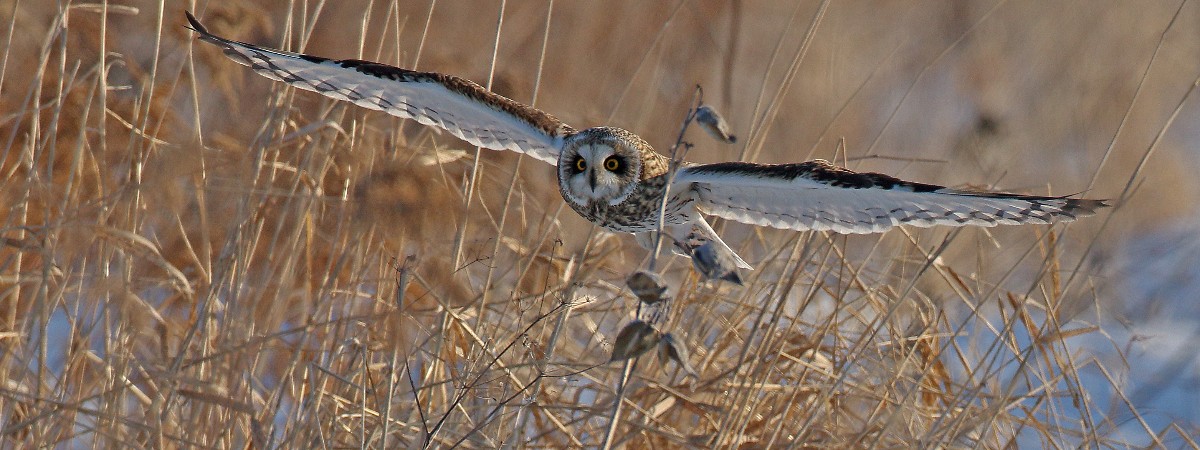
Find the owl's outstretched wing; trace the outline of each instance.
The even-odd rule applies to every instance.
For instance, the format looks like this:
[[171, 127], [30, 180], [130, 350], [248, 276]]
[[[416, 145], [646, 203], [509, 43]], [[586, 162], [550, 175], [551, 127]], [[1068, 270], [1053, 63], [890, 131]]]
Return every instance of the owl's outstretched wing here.
[[1072, 221], [1079, 217], [1094, 215], [1097, 209], [1109, 206], [1105, 201], [1059, 197], [1047, 197], [958, 190], [935, 185], [909, 182], [878, 173], [857, 173], [822, 160], [815, 160], [803, 163], [772, 165], [732, 162], [684, 167], [677, 173], [673, 190], [693, 195], [701, 212], [740, 222], [793, 230], [829, 230], [841, 233], [876, 233], [900, 225], [927, 227], [936, 225], [959, 226], [992, 226], [1004, 224], [1043, 224]]
[[222, 38], [211, 33], [189, 12], [187, 18], [201, 40], [216, 44], [235, 62], [248, 66], [260, 75], [336, 99], [350, 101], [360, 106], [441, 128], [469, 143], [494, 150], [511, 150], [523, 153], [555, 165], [565, 137], [575, 132], [572, 128], [551, 115], [491, 92], [471, 81], [439, 73], [419, 72], [362, 60], [337, 60], [270, 49]]

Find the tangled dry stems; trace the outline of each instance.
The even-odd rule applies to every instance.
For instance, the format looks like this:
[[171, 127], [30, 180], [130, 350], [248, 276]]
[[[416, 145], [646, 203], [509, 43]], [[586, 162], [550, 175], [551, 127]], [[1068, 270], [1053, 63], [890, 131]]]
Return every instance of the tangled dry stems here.
[[[637, 300], [623, 285], [644, 254], [628, 239], [592, 229], [563, 209], [541, 166], [508, 155], [480, 153], [477, 189], [468, 192], [474, 155], [424, 129], [255, 81], [211, 52], [191, 51], [175, 3], [164, 3], [161, 34], [152, 10], [75, 5], [64, 12], [20, 7], [2, 75], [3, 202], [13, 207], [3, 223], [0, 381], [0, 438], [11, 446], [72, 442], [107, 447], [494, 447], [504, 445], [552, 448], [598, 446], [606, 434], [622, 367], [606, 363], [621, 325], [631, 321]], [[620, 399], [625, 406], [612, 443], [636, 446], [805, 447], [974, 447], [1116, 445], [1120, 424], [1099, 413], [1078, 378], [1082, 366], [1105, 367], [1072, 349], [1068, 339], [1102, 330], [1070, 320], [1107, 294], [1086, 259], [1095, 229], [904, 230], [873, 237], [781, 232], [729, 225], [723, 232], [760, 262], [741, 287], [700, 282], [685, 260], [667, 258], [659, 264], [674, 297], [662, 327], [688, 349], [697, 379], [651, 358], [640, 358]], [[254, 6], [209, 5], [213, 24], [247, 40], [279, 36]], [[157, 60], [117, 42], [101, 45], [102, 14], [124, 34], [161, 39]], [[1154, 442], [1185, 431], [1145, 429]], [[296, 37], [313, 30], [293, 23]]]

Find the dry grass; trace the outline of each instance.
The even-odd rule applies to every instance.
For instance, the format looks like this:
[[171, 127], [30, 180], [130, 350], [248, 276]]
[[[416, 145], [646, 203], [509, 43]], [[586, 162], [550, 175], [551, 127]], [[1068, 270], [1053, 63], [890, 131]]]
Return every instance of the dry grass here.
[[[1079, 379], [1082, 372], [1103, 373], [1119, 396], [1122, 370], [1071, 347], [1073, 337], [1104, 334], [1100, 319], [1114, 299], [1104, 256], [1124, 236], [1179, 212], [1148, 197], [1186, 205], [1197, 191], [1180, 163], [1187, 138], [1173, 129], [1197, 75], [1197, 4], [1172, 5], [1015, 2], [682, 3], [554, 3], [550, 22], [544, 2], [510, 2], [497, 33], [498, 4], [434, 3], [377, 2], [191, 2], [65, 3], [0, 0], [0, 113], [0, 198], [9, 210], [0, 227], [0, 439], [6, 447], [63, 445], [81, 447], [592, 447], [604, 443], [634, 447], [1103, 447], [1133, 445], [1195, 446], [1196, 423], [1153, 427], [1119, 398], [1104, 410]], [[607, 123], [632, 129], [665, 150], [699, 82], [747, 144], [724, 148], [693, 131], [694, 159], [780, 162], [821, 156], [913, 178], [1060, 194], [1089, 189], [1088, 196], [1120, 198], [1121, 207], [1068, 227], [897, 230], [878, 237], [782, 232], [725, 223], [723, 235], [758, 266], [743, 288], [698, 283], [686, 260], [667, 259], [664, 270], [676, 297], [662, 326], [686, 342], [700, 380], [641, 357], [623, 393], [620, 420], [609, 436], [622, 366], [605, 364], [615, 334], [638, 309], [622, 280], [646, 261], [632, 239], [597, 231], [562, 206], [546, 166], [514, 155], [475, 151], [424, 128], [272, 84], [231, 63], [182, 28], [184, 9], [194, 10], [213, 31], [236, 39], [342, 57], [357, 56], [488, 80], [497, 38], [494, 89], [582, 126]]]

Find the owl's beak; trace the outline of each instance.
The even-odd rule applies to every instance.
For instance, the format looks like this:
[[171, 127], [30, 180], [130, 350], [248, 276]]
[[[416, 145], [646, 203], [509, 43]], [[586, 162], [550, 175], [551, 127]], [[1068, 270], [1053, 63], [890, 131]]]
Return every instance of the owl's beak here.
[[589, 170], [589, 181], [592, 191], [595, 192], [597, 187], [598, 180], [597, 179], [597, 174], [595, 170]]

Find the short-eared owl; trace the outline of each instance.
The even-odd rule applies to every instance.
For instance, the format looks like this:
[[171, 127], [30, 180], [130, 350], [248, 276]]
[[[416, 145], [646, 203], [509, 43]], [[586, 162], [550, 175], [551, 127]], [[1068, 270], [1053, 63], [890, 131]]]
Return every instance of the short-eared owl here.
[[[668, 180], [669, 161], [638, 136], [623, 129], [602, 126], [578, 131], [551, 115], [493, 93], [468, 80], [437, 73], [419, 72], [361, 60], [337, 60], [264, 48], [212, 35], [190, 12], [186, 16], [201, 39], [221, 47], [230, 58], [264, 76], [306, 90], [440, 128], [469, 143], [491, 149], [517, 151], [557, 166], [558, 184], [563, 199], [579, 214], [605, 229], [636, 234], [643, 245], [657, 228]], [[719, 239], [703, 216], [707, 214], [745, 223], [795, 230], [826, 230], [842, 233], [877, 233], [899, 225], [994, 226], [1004, 224], [1044, 224], [1070, 221], [1109, 205], [1099, 200], [968, 191], [906, 181], [878, 173], [857, 173], [820, 160], [799, 163], [770, 165], [741, 162], [703, 164], [682, 163], [671, 184], [661, 227], [680, 251], [692, 257], [704, 276], [738, 281], [734, 267], [752, 268]]]

